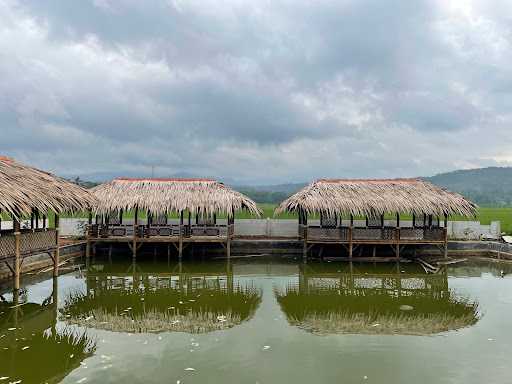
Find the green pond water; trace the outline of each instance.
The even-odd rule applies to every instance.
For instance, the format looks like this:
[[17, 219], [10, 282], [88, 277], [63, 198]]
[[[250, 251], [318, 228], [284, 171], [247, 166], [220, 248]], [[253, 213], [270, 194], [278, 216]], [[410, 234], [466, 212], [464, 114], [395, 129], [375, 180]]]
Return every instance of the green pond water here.
[[5, 289], [0, 298], [0, 383], [149, 383], [512, 383], [512, 265], [481, 261], [454, 265], [435, 274], [426, 274], [415, 264], [300, 263], [279, 261], [249, 260], [226, 262], [169, 263], [140, 262], [136, 264], [96, 260], [93, 264], [55, 279], [41, 275], [24, 276], [24, 289], [17, 294]]

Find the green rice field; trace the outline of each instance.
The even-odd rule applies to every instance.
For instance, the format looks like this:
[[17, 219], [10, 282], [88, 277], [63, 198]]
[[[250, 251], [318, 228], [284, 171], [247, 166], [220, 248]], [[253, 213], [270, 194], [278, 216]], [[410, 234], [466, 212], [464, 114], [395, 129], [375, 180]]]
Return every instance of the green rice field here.
[[[459, 220], [466, 221], [475, 220], [479, 221], [483, 224], [490, 224], [491, 221], [501, 221], [501, 231], [512, 235], [512, 207], [503, 207], [499, 208], [485, 207], [480, 207], [476, 218], [452, 217], [451, 220]], [[274, 217], [274, 211], [277, 205], [273, 204], [259, 204], [260, 209], [263, 211], [262, 218], [291, 219], [295, 219], [298, 215], [286, 213]], [[245, 212], [239, 212], [236, 216], [237, 219], [243, 219], [252, 218], [254, 217]], [[79, 213], [74, 215], [67, 215], [62, 217], [86, 217], [86, 213]], [[8, 215], [2, 214], [2, 220], [9, 220]], [[126, 212], [124, 217], [130, 217], [134, 214], [130, 212]], [[400, 219], [405, 220], [410, 219], [410, 217], [403, 215]], [[138, 213], [140, 218], [144, 218], [146, 214], [142, 213]], [[53, 217], [50, 217], [50, 225], [53, 225]]]

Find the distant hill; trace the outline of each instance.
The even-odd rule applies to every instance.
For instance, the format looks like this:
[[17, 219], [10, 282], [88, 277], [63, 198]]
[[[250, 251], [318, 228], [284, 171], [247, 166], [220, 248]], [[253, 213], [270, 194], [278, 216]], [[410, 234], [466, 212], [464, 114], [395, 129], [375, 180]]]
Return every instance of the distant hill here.
[[234, 188], [245, 194], [258, 203], [277, 204], [284, 200], [291, 195], [303, 188], [307, 183], [290, 183], [288, 184], [269, 185], [255, 186], [235, 186]]
[[[485, 168], [466, 170], [460, 170], [444, 173], [429, 177], [423, 177], [423, 179], [452, 191], [460, 193], [479, 205], [494, 207], [512, 206], [512, 167], [489, 167]], [[230, 179], [221, 180], [260, 203], [277, 204], [304, 187], [308, 183], [292, 183], [272, 185], [250, 186], [243, 186]], [[97, 184], [99, 180], [109, 180], [113, 178], [113, 175], [102, 175], [98, 177], [85, 178], [88, 182], [80, 178], [73, 178], [72, 181], [85, 187], [91, 187]], [[171, 177], [190, 177], [195, 175], [182, 173], [171, 175]]]
[[436, 185], [446, 188], [451, 191], [460, 193], [481, 206], [512, 206], [512, 167], [490, 167], [467, 170], [459, 170], [447, 173], [443, 173], [430, 177], [425, 177], [424, 179], [431, 182]]

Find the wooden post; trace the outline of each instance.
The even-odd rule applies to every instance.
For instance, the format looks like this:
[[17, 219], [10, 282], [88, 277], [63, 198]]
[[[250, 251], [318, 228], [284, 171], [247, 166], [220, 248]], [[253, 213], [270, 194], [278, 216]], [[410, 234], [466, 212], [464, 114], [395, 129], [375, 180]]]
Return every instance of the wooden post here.
[[303, 211], [303, 261], [307, 263], [308, 253], [308, 235], [307, 216], [307, 212]]
[[182, 210], [180, 213], [179, 236], [179, 250], [178, 248], [179, 254], [179, 259], [181, 262], [183, 250], [183, 229], [184, 213]]
[[54, 254], [54, 262], [53, 277], [57, 277], [59, 273], [59, 269], [60, 249], [60, 240], [59, 235], [60, 227], [59, 229], [60, 223], [59, 217], [58, 213], [55, 213], [55, 238], [56, 248]]
[[138, 206], [136, 206], [134, 212], [133, 234], [132, 251], [132, 256], [133, 262], [135, 262], [137, 254], [137, 242], [138, 222]]
[[88, 217], [88, 225], [86, 229], [86, 264], [88, 264], [90, 257], [90, 252], [91, 244], [89, 232], [92, 224], [92, 212], [93, 211], [89, 210]]
[[448, 235], [447, 228], [448, 216], [446, 213], [444, 216], [444, 256], [446, 260], [448, 257]]
[[352, 259], [353, 255], [353, 216], [351, 213], [350, 217], [349, 236], [349, 258]]
[[395, 233], [396, 239], [396, 257], [398, 261], [400, 258], [400, 215], [398, 212], [396, 215], [396, 220], [397, 224], [396, 229], [396, 235]]
[[15, 240], [15, 249], [14, 272], [14, 288], [15, 292], [18, 292], [20, 287], [20, 271], [21, 253], [20, 242], [21, 238], [20, 225], [20, 221], [13, 216], [13, 225]]
[[231, 224], [233, 220], [234, 222], [233, 212], [232, 215], [228, 215], [227, 224], [227, 239], [226, 250], [226, 254], [228, 261], [229, 262], [231, 254]]

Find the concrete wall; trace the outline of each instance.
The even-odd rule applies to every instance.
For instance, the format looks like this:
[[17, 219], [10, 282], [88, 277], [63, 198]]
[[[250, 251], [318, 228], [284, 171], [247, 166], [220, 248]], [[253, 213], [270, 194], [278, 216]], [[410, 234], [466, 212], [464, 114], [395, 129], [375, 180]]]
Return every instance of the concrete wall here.
[[[241, 219], [235, 221], [235, 235], [243, 237], [251, 236], [260, 237], [298, 237], [298, 224], [297, 220], [289, 219], [280, 220], [267, 218], [268, 219]], [[448, 221], [448, 235], [450, 239], [470, 240], [491, 239], [498, 239], [501, 233], [500, 221], [494, 221], [489, 225], [483, 225], [476, 221]], [[68, 219], [64, 218], [60, 220], [61, 234], [64, 236], [82, 236], [88, 219]], [[354, 220], [354, 226], [365, 226], [365, 220]], [[401, 227], [412, 227], [412, 221], [401, 221]], [[2, 222], [2, 228], [8, 228], [12, 224], [8, 222]], [[309, 225], [319, 225], [319, 220], [310, 220]], [[386, 221], [385, 224], [389, 226], [395, 226], [395, 221]], [[125, 220], [125, 224], [132, 224], [133, 220]], [[225, 220], [218, 220], [219, 224], [225, 224]], [[349, 222], [344, 220], [343, 225], [349, 225]], [[178, 223], [178, 220], [171, 220], [169, 222]], [[144, 224], [143, 219], [140, 224]]]

